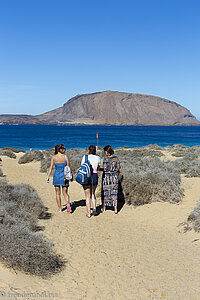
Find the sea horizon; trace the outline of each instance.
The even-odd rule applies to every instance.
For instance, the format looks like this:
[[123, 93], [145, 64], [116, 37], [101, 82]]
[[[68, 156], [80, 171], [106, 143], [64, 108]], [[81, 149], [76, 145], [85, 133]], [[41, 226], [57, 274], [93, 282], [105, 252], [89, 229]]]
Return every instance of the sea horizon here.
[[30, 148], [40, 150], [51, 149], [57, 144], [64, 143], [67, 149], [77, 148], [78, 149], [85, 149], [91, 144], [97, 145], [96, 133], [98, 133], [98, 146], [103, 147], [108, 144], [112, 145], [113, 148], [122, 147], [141, 147], [156, 144], [162, 147], [169, 146], [176, 144], [181, 144], [187, 146], [191, 146], [200, 145], [200, 126], [137, 126], [91, 125], [22, 125], [4, 124], [0, 126], [0, 148], [9, 147], [19, 148], [26, 151], [30, 150]]

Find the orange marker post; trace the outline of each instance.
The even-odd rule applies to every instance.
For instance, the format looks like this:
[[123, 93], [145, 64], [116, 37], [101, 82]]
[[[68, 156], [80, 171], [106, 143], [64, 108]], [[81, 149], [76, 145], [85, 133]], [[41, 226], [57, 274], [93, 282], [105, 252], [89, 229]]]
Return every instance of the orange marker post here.
[[97, 143], [96, 150], [98, 150], [98, 131], [96, 135]]

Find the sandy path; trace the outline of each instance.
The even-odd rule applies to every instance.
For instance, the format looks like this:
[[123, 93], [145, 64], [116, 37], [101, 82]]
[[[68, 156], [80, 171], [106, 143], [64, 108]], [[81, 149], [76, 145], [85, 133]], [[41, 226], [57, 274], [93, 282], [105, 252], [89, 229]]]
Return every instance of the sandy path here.
[[[193, 232], [180, 233], [179, 223], [184, 221], [200, 196], [200, 178], [187, 179], [182, 177], [183, 186], [185, 190], [185, 196], [181, 205], [175, 205], [164, 203], [155, 203], [136, 208], [125, 205], [117, 216], [110, 211], [90, 219], [85, 218], [85, 207], [78, 206], [73, 214], [68, 215], [64, 212], [61, 214], [57, 213], [54, 191], [52, 184], [46, 184], [46, 175], [39, 172], [40, 163], [31, 163], [20, 166], [17, 161], [3, 156], [2, 169], [9, 183], [18, 183], [23, 182], [28, 183], [35, 187], [43, 201], [53, 215], [51, 219], [39, 221], [39, 225], [45, 225], [44, 234], [55, 243], [56, 252], [63, 254], [68, 261], [66, 268], [63, 272], [47, 280], [25, 275], [20, 272], [16, 274], [0, 265], [0, 289], [6, 293], [7, 297], [11, 288], [18, 289], [18, 292], [46, 292], [58, 294], [57, 299], [118, 299], [199, 299], [200, 285], [200, 239], [200, 235]], [[70, 185], [71, 201], [81, 201], [84, 197], [83, 191], [79, 185], [74, 182]]]

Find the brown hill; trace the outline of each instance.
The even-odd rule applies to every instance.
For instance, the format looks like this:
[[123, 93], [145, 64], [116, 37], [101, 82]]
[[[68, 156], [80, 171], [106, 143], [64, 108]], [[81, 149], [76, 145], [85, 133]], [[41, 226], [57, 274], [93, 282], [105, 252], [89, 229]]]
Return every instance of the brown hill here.
[[72, 98], [61, 107], [43, 114], [37, 116], [23, 115], [0, 115], [0, 123], [36, 124], [86, 124], [90, 125], [94, 124], [119, 125], [156, 125], [163, 126], [167, 125], [171, 126], [192, 125], [200, 125], [200, 122], [193, 116], [189, 110], [180, 105], [175, 102], [158, 97], [147, 95], [128, 93], [120, 92], [106, 91], [95, 93], [78, 95]]
[[39, 121], [51, 122], [54, 121], [64, 124], [70, 123], [75, 124], [97, 124], [120, 125], [196, 125], [200, 125], [200, 123], [191, 113], [191, 112], [182, 106], [174, 102], [161, 98], [153, 96], [120, 92], [106, 91], [97, 93], [78, 95], [72, 98], [61, 107], [38, 116]]

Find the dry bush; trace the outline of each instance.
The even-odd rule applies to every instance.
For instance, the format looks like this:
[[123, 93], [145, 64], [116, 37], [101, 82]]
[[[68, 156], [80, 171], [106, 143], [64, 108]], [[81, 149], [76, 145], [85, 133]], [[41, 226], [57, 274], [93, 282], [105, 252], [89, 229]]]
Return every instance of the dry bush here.
[[16, 156], [14, 152], [10, 150], [4, 150], [0, 149], [0, 155], [4, 156], [8, 156], [8, 157], [16, 159]]
[[[188, 147], [184, 146], [184, 148], [180, 148], [180, 146], [179, 144], [179, 148], [175, 148], [175, 151], [172, 154], [172, 156], [179, 157], [185, 157], [187, 154], [187, 156], [194, 155], [197, 157], [200, 155], [200, 147], [198, 146]], [[173, 151], [174, 149], [174, 148], [172, 149]]]
[[173, 151], [172, 156], [177, 157], [184, 157], [186, 155], [185, 151], [177, 151], [179, 152], [174, 152]]
[[12, 268], [15, 270], [19, 270], [25, 272], [25, 273], [47, 278], [51, 275], [55, 274], [63, 269], [64, 265], [64, 262], [61, 257], [55, 254], [53, 250], [53, 244], [48, 241], [42, 234], [38, 235], [32, 232], [21, 224], [15, 224], [9, 227], [2, 224], [0, 224], [0, 254], [1, 260], [8, 268]]
[[132, 160], [137, 158], [150, 157], [159, 157], [163, 156], [163, 153], [159, 151], [152, 150], [146, 149], [137, 149], [135, 148], [131, 150], [117, 149], [115, 152], [115, 154], [122, 159], [132, 159]]
[[192, 211], [189, 215], [188, 218], [188, 222], [190, 222], [191, 223], [194, 230], [198, 232], [200, 232], [200, 200], [198, 200], [196, 205]]
[[30, 152], [25, 153], [22, 157], [21, 156], [18, 162], [19, 164], [23, 164], [28, 163], [34, 161], [41, 161], [44, 157], [44, 155], [41, 151], [37, 150], [33, 150]]
[[175, 145], [163, 147], [166, 149], [172, 151], [182, 151], [187, 149], [191, 149], [189, 148], [191, 147], [179, 144], [173, 144]]
[[187, 153], [186, 153], [184, 157], [176, 160], [174, 161], [169, 161], [168, 164], [176, 170], [176, 172], [187, 175], [185, 176], [187, 177], [198, 177], [200, 173], [198, 170], [199, 164], [200, 166], [200, 162], [198, 159], [199, 155], [197, 151], [191, 152], [191, 151]]
[[2, 169], [0, 167], [0, 177], [3, 177], [4, 176], [3, 173]]
[[47, 277], [60, 271], [61, 271], [65, 263], [60, 256], [56, 255], [54, 252], [52, 243], [48, 242], [43, 235], [32, 232], [41, 229], [37, 225], [38, 218], [45, 218], [49, 217], [43, 204], [36, 191], [30, 186], [26, 184], [8, 185], [6, 182], [0, 181], [0, 257], [2, 262], [8, 267], [31, 274], [43, 277]]
[[19, 152], [26, 153], [26, 151], [21, 149], [17, 149], [12, 147], [5, 147], [1, 149], [4, 150], [9, 150], [15, 153], [21, 153]]
[[18, 184], [8, 185], [9, 184], [0, 185], [0, 193], [2, 193], [6, 196], [7, 201], [11, 201], [16, 203], [17, 207], [30, 213], [38, 218], [44, 216], [45, 216], [47, 208], [44, 206], [40, 198], [37, 193], [37, 192], [34, 188], [27, 184], [21, 183], [22, 184]]
[[153, 150], [160, 150], [164, 149], [160, 146], [156, 144], [150, 144], [150, 145], [142, 147], [142, 148], [146, 149], [145, 148]]
[[54, 150], [46, 150], [44, 151], [43, 152], [43, 157], [41, 161], [41, 163], [40, 172], [45, 173], [47, 173], [51, 163], [51, 158], [53, 154], [54, 156]]
[[190, 178], [195, 177], [200, 177], [200, 160], [197, 159], [192, 161], [191, 162], [186, 170], [185, 178], [186, 177]]
[[18, 208], [16, 203], [11, 201], [10, 202], [6, 201], [0, 201], [1, 205], [0, 212], [0, 223], [5, 226], [10, 227], [13, 225], [21, 224], [23, 226], [31, 230], [32, 231], [38, 231], [37, 222], [38, 221], [36, 217], [30, 213], [19, 208]]
[[82, 158], [84, 154], [87, 154], [87, 150], [86, 150], [71, 149], [67, 151], [67, 153], [69, 157], [70, 163], [72, 170], [73, 174], [77, 174], [76, 173], [79, 168], [80, 167]]
[[180, 186], [181, 180], [180, 175], [174, 171], [174, 169], [166, 163], [162, 162], [157, 158], [145, 158], [135, 162], [122, 162], [123, 178], [122, 184], [125, 197], [127, 203], [135, 205], [141, 205], [157, 201], [163, 201], [173, 203], [179, 203], [182, 199], [183, 191]]

